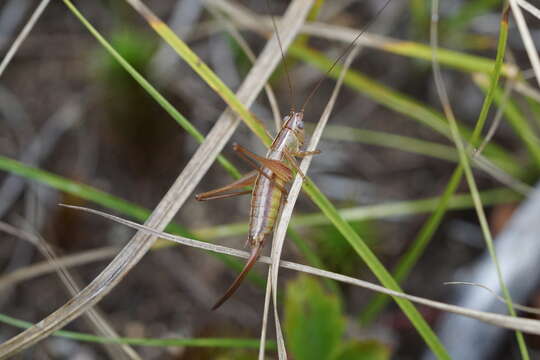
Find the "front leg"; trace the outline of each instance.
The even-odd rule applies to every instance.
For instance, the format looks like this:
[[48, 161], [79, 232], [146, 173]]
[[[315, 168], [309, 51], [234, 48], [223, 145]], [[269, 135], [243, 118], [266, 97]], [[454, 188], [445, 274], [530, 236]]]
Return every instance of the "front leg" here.
[[319, 154], [322, 152], [320, 150], [308, 151], [306, 151], [300, 150], [293, 153], [289, 153], [286, 149], [284, 152], [286, 158], [292, 166], [302, 178], [304, 182], [306, 180], [306, 176], [305, 175], [301, 170], [295, 159], [295, 157], [303, 157], [315, 155]]
[[307, 180], [306, 179], [306, 177], [300, 168], [293, 155], [286, 150], [284, 152], [285, 157], [290, 164], [293, 169], [302, 177], [303, 181]]

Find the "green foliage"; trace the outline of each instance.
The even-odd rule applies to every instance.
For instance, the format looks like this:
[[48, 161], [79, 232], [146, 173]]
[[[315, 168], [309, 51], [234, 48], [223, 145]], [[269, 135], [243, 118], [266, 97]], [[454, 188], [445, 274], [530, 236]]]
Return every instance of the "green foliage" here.
[[353, 341], [348, 343], [343, 339], [345, 328], [345, 319], [339, 299], [334, 295], [325, 293], [318, 280], [302, 275], [288, 284], [285, 301], [285, 315], [284, 328], [291, 357], [297, 360], [311, 359], [330, 360], [365, 359], [388, 359], [389, 349], [383, 345], [374, 341], [364, 342]]

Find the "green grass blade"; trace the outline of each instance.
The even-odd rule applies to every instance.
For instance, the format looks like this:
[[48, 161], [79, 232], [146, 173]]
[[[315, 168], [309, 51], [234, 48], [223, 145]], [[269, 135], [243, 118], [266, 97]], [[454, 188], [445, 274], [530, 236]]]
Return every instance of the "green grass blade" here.
[[[131, 338], [107, 338], [84, 333], [59, 330], [52, 335], [56, 336], [86, 342], [98, 343], [105, 344], [110, 343], [157, 347], [209, 347], [232, 348], [253, 348], [255, 349], [259, 347], [259, 339], [221, 338]], [[0, 314], [0, 322], [16, 327], [25, 329], [34, 325], [34, 324], [11, 317], [4, 314]], [[266, 343], [267, 349], [272, 350], [276, 348], [276, 344], [272, 341]]]
[[508, 35], [508, 9], [503, 9], [503, 13], [502, 17], [498, 43], [496, 59], [491, 74], [489, 88], [483, 103], [480, 114], [469, 142], [474, 146], [478, 146], [480, 140], [480, 136], [487, 118], [488, 113], [497, 92], [499, 79], [502, 71]]
[[[490, 59], [478, 56], [471, 55], [460, 52], [444, 49], [440, 49], [436, 59], [443, 65], [455, 68], [463, 71], [474, 72], [491, 73], [494, 65], [494, 61]], [[385, 43], [379, 48], [393, 53], [428, 61], [431, 61], [431, 47], [420, 43], [405, 41]], [[503, 74], [510, 77], [515, 76], [516, 71], [515, 67], [508, 65], [503, 65]]]

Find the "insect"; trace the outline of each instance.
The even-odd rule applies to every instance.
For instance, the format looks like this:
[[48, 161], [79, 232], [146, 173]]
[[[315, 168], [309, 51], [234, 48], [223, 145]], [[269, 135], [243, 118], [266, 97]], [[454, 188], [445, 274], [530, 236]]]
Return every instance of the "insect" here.
[[[304, 108], [321, 84], [323, 78], [317, 83], [305, 102], [300, 111], [295, 111], [293, 107], [288, 115], [283, 118], [282, 125], [271, 145], [265, 157], [258, 156], [238, 144], [233, 144], [233, 150], [255, 169], [238, 180], [223, 187], [196, 195], [196, 200], [203, 201], [226, 198], [252, 193], [250, 212], [247, 244], [251, 249], [250, 255], [243, 269], [223, 295], [213, 306], [212, 310], [219, 308], [236, 291], [247, 274], [260, 257], [266, 236], [272, 232], [282, 206], [286, 200], [287, 192], [287, 185], [293, 178], [295, 172], [305, 177], [297, 165], [296, 158], [319, 154], [320, 150], [310, 151], [304, 151]], [[353, 47], [370, 23], [358, 34], [358, 35], [330, 68], [326, 74], [330, 73], [335, 66]], [[284, 56], [274, 18], [272, 17], [273, 25], [282, 51], [281, 55]], [[386, 7], [391, 0], [388, 0], [379, 11], [377, 15]], [[287, 73], [287, 77], [292, 98], [292, 87]], [[242, 190], [251, 185], [253, 190]]]
[[[249, 226], [247, 243], [251, 248], [251, 253], [246, 265], [222, 297], [216, 303], [212, 309], [216, 309], [224, 303], [236, 290], [244, 278], [260, 256], [266, 236], [271, 233], [287, 193], [286, 186], [293, 178], [293, 170], [300, 171], [294, 157], [303, 157], [318, 154], [320, 151], [302, 151], [304, 143], [304, 131], [303, 112], [291, 111], [283, 120], [283, 125], [271, 145], [265, 157], [261, 157], [237, 144], [232, 145], [235, 151], [256, 169], [242, 178], [224, 187], [197, 195], [196, 199], [200, 201], [230, 197], [250, 193], [252, 194]], [[252, 190], [230, 192], [233, 190], [246, 187], [253, 186]], [[259, 162], [262, 166], [258, 167], [255, 161]]]

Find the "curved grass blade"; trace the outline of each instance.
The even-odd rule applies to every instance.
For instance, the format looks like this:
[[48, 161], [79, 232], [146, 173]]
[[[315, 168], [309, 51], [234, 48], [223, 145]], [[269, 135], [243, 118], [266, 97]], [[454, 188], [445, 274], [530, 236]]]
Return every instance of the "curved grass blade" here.
[[33, 28], [36, 23], [39, 19], [50, 2], [50, 0], [42, 0], [38, 5], [18, 36], [3, 58], [0, 64], [0, 78], [5, 71], [7, 67], [26, 38]]

